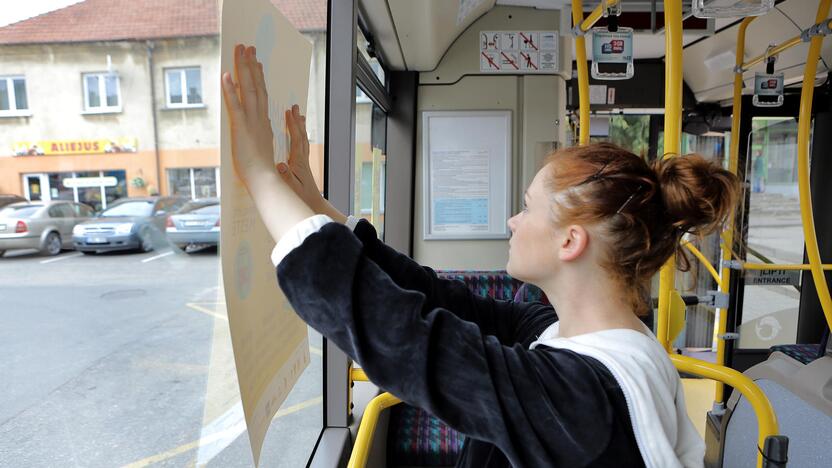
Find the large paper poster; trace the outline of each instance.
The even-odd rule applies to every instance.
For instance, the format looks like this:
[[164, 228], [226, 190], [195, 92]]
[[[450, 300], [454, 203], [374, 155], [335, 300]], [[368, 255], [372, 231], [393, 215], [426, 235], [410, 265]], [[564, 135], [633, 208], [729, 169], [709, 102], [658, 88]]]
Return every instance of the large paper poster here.
[[[306, 325], [296, 316], [279, 288], [270, 256], [274, 243], [258, 215], [255, 205], [234, 172], [231, 157], [230, 134], [227, 111], [221, 113], [221, 185], [222, 225], [221, 238], [222, 268], [232, 344], [240, 388], [241, 399], [254, 459], [258, 464], [262, 444], [271, 420], [309, 362], [309, 352]], [[285, 133], [284, 110], [297, 103], [305, 114], [312, 46], [310, 42], [297, 32], [280, 12], [267, 0], [234, 0], [221, 3], [221, 71], [233, 73], [233, 47], [239, 43], [256, 46], [258, 59], [263, 63], [269, 97], [269, 112], [275, 137], [275, 160], [286, 160], [289, 136]], [[217, 75], [215, 84], [219, 87], [220, 79]]]

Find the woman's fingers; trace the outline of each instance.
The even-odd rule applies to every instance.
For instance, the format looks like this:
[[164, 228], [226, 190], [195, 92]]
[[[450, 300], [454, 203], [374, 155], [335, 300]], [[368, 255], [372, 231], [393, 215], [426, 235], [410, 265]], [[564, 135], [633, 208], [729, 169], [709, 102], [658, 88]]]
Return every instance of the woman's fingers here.
[[253, 61], [252, 57], [254, 52], [252, 47], [243, 47], [243, 53], [240, 55], [235, 54], [235, 70], [240, 88], [240, 96], [242, 108], [244, 109], [247, 117], [252, 117], [257, 115], [257, 98], [255, 86], [252, 76], [251, 68]]
[[298, 178], [291, 169], [289, 165], [283, 162], [281, 162], [276, 164], [276, 168], [278, 172], [281, 177], [296, 193], [300, 194], [303, 186], [302, 182]]
[[268, 97], [264, 75], [263, 65], [257, 60], [256, 65], [257, 70], [254, 76], [257, 94], [258, 109], [259, 115], [263, 118], [269, 118], [269, 108]]
[[231, 73], [225, 72], [221, 78], [221, 86], [225, 103], [229, 113], [229, 117], [232, 125], [234, 125], [242, 111], [241, 106], [235, 85], [231, 77]]
[[301, 114], [300, 126], [300, 130], [302, 134], [302, 139], [304, 146], [304, 154], [306, 155], [306, 159], [308, 160], [309, 152], [309, 145], [308, 134], [306, 128], [306, 117]]

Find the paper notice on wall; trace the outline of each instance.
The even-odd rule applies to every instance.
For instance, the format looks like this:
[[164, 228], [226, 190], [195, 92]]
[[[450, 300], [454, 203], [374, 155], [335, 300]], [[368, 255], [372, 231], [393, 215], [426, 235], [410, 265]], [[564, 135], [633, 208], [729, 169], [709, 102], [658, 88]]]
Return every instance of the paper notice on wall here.
[[[258, 464], [262, 445], [271, 420], [309, 362], [307, 327], [294, 313], [278, 285], [270, 256], [274, 243], [262, 222], [250, 197], [234, 172], [231, 157], [229, 125], [227, 111], [221, 112], [221, 173], [222, 215], [221, 248], [222, 268], [231, 338], [240, 389], [241, 399], [254, 461]], [[263, 63], [269, 97], [269, 112], [275, 137], [275, 160], [286, 160], [288, 135], [285, 131], [284, 110], [296, 103], [305, 114], [312, 48], [310, 42], [297, 32], [281, 13], [267, 0], [236, 0], [223, 2], [221, 20], [221, 71], [233, 73], [233, 47], [239, 43], [256, 46], [258, 60]], [[219, 88], [220, 76], [208, 78]]]
[[487, 232], [490, 228], [489, 211], [489, 200], [491, 187], [490, 156], [488, 150], [433, 150], [430, 155], [431, 159], [430, 187], [432, 204], [431, 209], [431, 232], [439, 234]]
[[607, 104], [607, 85], [589, 85], [589, 98], [590, 104]]

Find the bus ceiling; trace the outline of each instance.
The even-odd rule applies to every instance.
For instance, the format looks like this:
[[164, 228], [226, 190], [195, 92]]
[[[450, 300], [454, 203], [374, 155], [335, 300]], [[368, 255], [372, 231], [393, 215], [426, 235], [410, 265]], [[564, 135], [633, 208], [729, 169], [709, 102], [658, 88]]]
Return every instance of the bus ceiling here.
[[[496, 8], [532, 8], [567, 12], [555, 28], [562, 32], [571, 30], [570, 2], [565, 0], [421, 0], [357, 0], [359, 21], [372, 38], [378, 55], [389, 70], [433, 71], [457, 38], [481, 17]], [[684, 80], [699, 102], [727, 103], [732, 97], [733, 72], [736, 56], [736, 41], [739, 18], [699, 19], [687, 13], [684, 23]], [[816, 3], [803, 0], [777, 0], [773, 10], [752, 22], [747, 31], [744, 60], [766, 53], [769, 46], [779, 44], [799, 34], [813, 25]], [[639, 60], [664, 58], [663, 0], [623, 0], [619, 24], [635, 29], [633, 48], [637, 76]], [[776, 64], [776, 72], [785, 74], [785, 86], [801, 83], [808, 43], [802, 43], [779, 54]], [[832, 60], [832, 41], [824, 41], [817, 79], [824, 79]], [[755, 71], [765, 71], [765, 64], [758, 64], [744, 72], [745, 89], [751, 94]], [[586, 0], [583, 9], [588, 13], [598, 5], [599, 0]], [[691, 1], [687, 0], [683, 11], [689, 12]], [[597, 26], [606, 25], [602, 17]], [[591, 48], [591, 41], [587, 41], [587, 49]]]

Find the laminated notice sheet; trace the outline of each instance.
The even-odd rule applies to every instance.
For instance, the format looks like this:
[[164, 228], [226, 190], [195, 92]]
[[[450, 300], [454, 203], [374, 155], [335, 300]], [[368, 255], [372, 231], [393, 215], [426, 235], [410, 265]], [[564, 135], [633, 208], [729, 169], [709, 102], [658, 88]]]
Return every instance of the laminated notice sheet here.
[[[296, 316], [279, 288], [270, 255], [275, 244], [261, 220], [254, 204], [233, 169], [230, 140], [228, 113], [224, 108], [221, 117], [221, 253], [223, 278], [232, 345], [240, 389], [241, 400], [254, 461], [258, 463], [264, 438], [273, 417], [310, 361], [306, 325]], [[268, 0], [236, 0], [223, 2], [221, 16], [221, 71], [234, 73], [233, 48], [238, 43], [255, 46], [258, 59], [262, 62], [269, 96], [269, 112], [275, 137], [275, 160], [286, 160], [289, 136], [285, 132], [284, 110], [297, 103], [305, 114], [312, 46]], [[216, 87], [220, 87], [220, 75], [215, 76]]]

